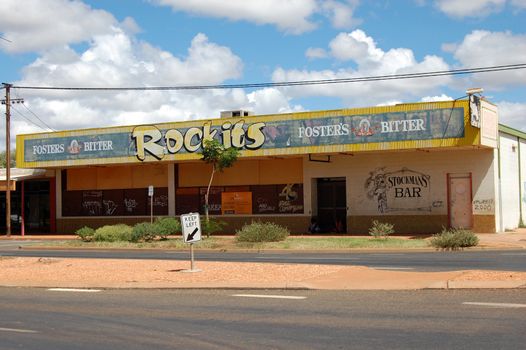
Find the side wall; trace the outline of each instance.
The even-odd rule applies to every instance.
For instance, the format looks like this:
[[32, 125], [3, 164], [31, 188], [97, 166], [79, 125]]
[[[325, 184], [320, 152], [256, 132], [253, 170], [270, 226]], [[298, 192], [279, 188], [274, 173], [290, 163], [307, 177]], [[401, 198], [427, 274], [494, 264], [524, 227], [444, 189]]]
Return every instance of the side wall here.
[[[304, 185], [306, 214], [317, 215], [316, 200], [316, 182], [317, 178], [336, 177], [345, 177], [347, 187], [347, 231], [351, 233], [366, 234], [373, 219], [394, 223], [397, 233], [436, 233], [449, 224], [448, 215], [448, 193], [447, 174], [472, 174], [473, 229], [477, 232], [495, 232], [495, 171], [494, 154], [492, 149], [479, 149], [477, 150], [461, 150], [434, 152], [417, 151], [370, 154], [339, 155], [331, 156], [331, 163], [315, 162], [304, 159]], [[414, 180], [414, 185], [406, 183]], [[382, 196], [386, 199], [382, 205]]]
[[[499, 149], [500, 157], [500, 184], [502, 200], [501, 201], [502, 208], [501, 212], [502, 218], [502, 222], [499, 228], [504, 231], [514, 229], [518, 227], [521, 220], [521, 205], [524, 205], [521, 195], [524, 185], [523, 180], [520, 175], [519, 167], [524, 168], [522, 163], [525, 159], [523, 154], [526, 149], [519, 149], [521, 143], [524, 147], [524, 141], [519, 142], [518, 137], [500, 132], [500, 145]], [[519, 161], [519, 154], [522, 159]]]

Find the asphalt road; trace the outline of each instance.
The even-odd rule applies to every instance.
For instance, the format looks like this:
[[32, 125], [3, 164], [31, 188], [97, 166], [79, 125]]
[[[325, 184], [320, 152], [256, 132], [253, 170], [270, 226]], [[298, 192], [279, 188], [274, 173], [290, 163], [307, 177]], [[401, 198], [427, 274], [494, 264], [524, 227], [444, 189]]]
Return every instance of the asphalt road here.
[[[526, 271], [526, 250], [521, 250], [474, 250], [470, 251], [446, 252], [435, 251], [421, 252], [363, 252], [329, 253], [302, 253], [298, 252], [276, 253], [265, 252], [257, 253], [195, 251], [195, 261], [261, 262], [286, 263], [351, 265], [366, 266], [371, 268], [431, 272], [436, 271], [451, 271], [469, 269], [498, 270], [507, 271]], [[91, 258], [138, 259], [162, 259], [189, 260], [189, 252], [169, 250], [48, 250], [19, 249], [11, 246], [0, 245], [0, 256], [64, 257]]]
[[[526, 342], [526, 290], [480, 290], [377, 292], [213, 290], [105, 290], [95, 293], [52, 291], [46, 289], [0, 288], [0, 349], [36, 349], [40, 350], [81, 349], [348, 349], [521, 349]], [[261, 298], [254, 295], [273, 296], [275, 298]]]

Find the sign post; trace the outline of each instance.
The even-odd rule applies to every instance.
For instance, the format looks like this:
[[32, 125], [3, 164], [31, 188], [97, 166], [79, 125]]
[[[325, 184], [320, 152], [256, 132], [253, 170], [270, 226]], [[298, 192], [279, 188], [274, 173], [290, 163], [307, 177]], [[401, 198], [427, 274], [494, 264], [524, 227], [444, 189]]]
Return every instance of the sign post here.
[[190, 244], [191, 266], [191, 270], [183, 270], [183, 272], [198, 272], [202, 270], [194, 268], [194, 254], [193, 243], [201, 240], [201, 232], [200, 217], [198, 213], [190, 213], [181, 215], [181, 224], [184, 242]]
[[151, 223], [153, 223], [153, 204], [154, 186], [152, 185], [151, 184], [148, 188], [148, 196], [150, 197], [151, 211], [150, 209], [151, 219]]

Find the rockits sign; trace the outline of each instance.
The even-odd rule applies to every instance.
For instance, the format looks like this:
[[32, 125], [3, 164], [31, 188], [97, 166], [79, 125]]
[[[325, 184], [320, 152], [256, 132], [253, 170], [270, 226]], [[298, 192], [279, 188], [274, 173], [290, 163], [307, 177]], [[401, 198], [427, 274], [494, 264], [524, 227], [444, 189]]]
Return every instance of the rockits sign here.
[[262, 122], [247, 124], [242, 120], [235, 123], [227, 122], [223, 123], [219, 129], [211, 129], [211, 123], [206, 123], [201, 127], [192, 127], [183, 131], [180, 129], [168, 129], [163, 132], [153, 125], [135, 127], [132, 133], [132, 139], [134, 140], [138, 159], [144, 161], [146, 157], [146, 152], [160, 160], [167, 154], [176, 154], [183, 148], [189, 153], [197, 152], [203, 145], [204, 141], [213, 139], [217, 136], [226, 148], [234, 147], [239, 148], [244, 148], [250, 150], [258, 150], [265, 142], [265, 135], [262, 131], [266, 124]]

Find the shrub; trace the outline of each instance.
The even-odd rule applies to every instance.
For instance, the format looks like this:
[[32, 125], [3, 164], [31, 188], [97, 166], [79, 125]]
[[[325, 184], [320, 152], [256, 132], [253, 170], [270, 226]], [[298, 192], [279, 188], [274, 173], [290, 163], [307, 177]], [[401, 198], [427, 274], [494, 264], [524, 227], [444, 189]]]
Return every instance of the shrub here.
[[242, 229], [236, 232], [236, 240], [239, 242], [273, 242], [282, 241], [286, 239], [290, 234], [289, 230], [286, 228], [277, 224], [269, 222], [252, 222], [251, 224], [247, 224], [242, 227]]
[[434, 235], [431, 239], [430, 244], [434, 247], [438, 249], [451, 250], [458, 250], [464, 248], [478, 245], [479, 241], [478, 237], [470, 230], [460, 229], [447, 229], [443, 228], [442, 232]]
[[130, 226], [123, 224], [119, 224], [115, 225], [108, 225], [98, 228], [95, 232], [93, 236], [93, 241], [104, 241], [108, 242], [123, 241], [131, 241], [132, 233], [132, 229]]
[[76, 231], [76, 233], [82, 241], [87, 242], [89, 242], [93, 240], [93, 238], [95, 231], [94, 229], [90, 227], [84, 226]]
[[227, 225], [225, 222], [216, 220], [211, 218], [210, 217], [208, 222], [203, 217], [201, 220], [201, 227], [202, 233], [206, 234], [207, 237], [210, 237], [210, 235], [221, 230]]
[[156, 228], [156, 233], [161, 240], [166, 240], [168, 235], [181, 235], [181, 225], [179, 220], [175, 218], [171, 217], [167, 217], [165, 218], [157, 218], [154, 224]]
[[382, 238], [383, 238], [387, 239], [389, 235], [394, 233], [394, 225], [389, 223], [383, 223], [376, 220], [372, 221], [372, 225], [369, 229], [369, 234], [375, 238], [377, 239]]
[[156, 237], [160, 226], [155, 223], [143, 222], [137, 224], [133, 227], [130, 239], [131, 242], [137, 242], [142, 241], [149, 242], [153, 241]]

